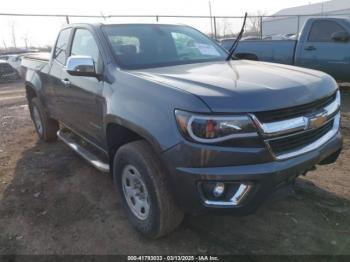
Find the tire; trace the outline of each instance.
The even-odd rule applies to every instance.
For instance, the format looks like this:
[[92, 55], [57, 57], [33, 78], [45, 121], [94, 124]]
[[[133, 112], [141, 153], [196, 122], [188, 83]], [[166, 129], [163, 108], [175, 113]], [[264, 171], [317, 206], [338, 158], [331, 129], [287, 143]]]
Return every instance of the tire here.
[[32, 120], [39, 138], [45, 142], [52, 142], [57, 140], [57, 132], [59, 128], [59, 125], [57, 121], [48, 117], [48, 115], [46, 112], [39, 99], [35, 97], [31, 100], [30, 107], [30, 111]]
[[[152, 239], [156, 239], [166, 235], [172, 231], [182, 222], [184, 214], [177, 206], [169, 189], [167, 178], [160, 164], [159, 158], [146, 141], [140, 140], [141, 141], [132, 142], [121, 147], [115, 155], [113, 165], [113, 179], [118, 187], [127, 216], [132, 225], [143, 235]], [[131, 185], [128, 186], [128, 180], [131, 176], [130, 182], [133, 178], [137, 178], [136, 181], [140, 180], [140, 194], [146, 194], [148, 201], [144, 199], [144, 214], [139, 208], [132, 208], [133, 204], [140, 201], [135, 201], [138, 197], [134, 195], [134, 202], [127, 192], [131, 188], [135, 188]], [[135, 209], [140, 210], [141, 212], [135, 212]]]

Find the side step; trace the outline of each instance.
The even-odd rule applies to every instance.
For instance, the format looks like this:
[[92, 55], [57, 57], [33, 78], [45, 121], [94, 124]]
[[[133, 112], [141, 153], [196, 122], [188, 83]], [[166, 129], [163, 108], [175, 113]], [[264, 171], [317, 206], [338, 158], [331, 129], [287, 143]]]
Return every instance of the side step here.
[[91, 164], [93, 166], [97, 169], [103, 172], [108, 173], [109, 173], [109, 164], [103, 162], [95, 155], [80, 145], [71, 138], [61, 130], [60, 129], [57, 133], [58, 138], [72, 149]]

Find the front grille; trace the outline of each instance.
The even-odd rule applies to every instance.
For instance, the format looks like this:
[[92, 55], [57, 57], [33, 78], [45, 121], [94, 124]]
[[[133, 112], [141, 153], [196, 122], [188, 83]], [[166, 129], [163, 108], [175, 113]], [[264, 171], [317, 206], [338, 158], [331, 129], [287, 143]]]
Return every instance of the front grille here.
[[276, 156], [286, 153], [297, 150], [310, 144], [311, 144], [319, 139], [329, 132], [333, 127], [334, 123], [334, 119], [326, 124], [320, 128], [313, 130], [296, 134], [294, 135], [283, 137], [268, 141], [270, 146]]
[[321, 109], [325, 107], [331, 103], [336, 99], [336, 93], [334, 93], [334, 94], [325, 98], [318, 100], [314, 102], [298, 106], [283, 109], [268, 111], [254, 113], [257, 118], [258, 118], [260, 122], [264, 123], [268, 123], [278, 121], [285, 120], [297, 117], [309, 115], [320, 110]]

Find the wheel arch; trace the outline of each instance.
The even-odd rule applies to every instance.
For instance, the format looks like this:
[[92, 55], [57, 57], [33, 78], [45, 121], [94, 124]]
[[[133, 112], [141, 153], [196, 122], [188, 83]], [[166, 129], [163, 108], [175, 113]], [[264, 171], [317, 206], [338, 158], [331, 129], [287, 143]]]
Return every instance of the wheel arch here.
[[29, 102], [30, 102], [32, 98], [37, 97], [38, 97], [38, 92], [34, 86], [34, 85], [29, 82], [25, 82], [26, 97], [28, 101]]
[[122, 146], [128, 143], [139, 140], [144, 140], [152, 147], [155, 152], [161, 152], [162, 150], [160, 145], [156, 139], [145, 129], [135, 124], [128, 121], [115, 116], [108, 116], [106, 120], [105, 129], [106, 144], [110, 161], [110, 165], [112, 166], [114, 155], [118, 150]]
[[32, 110], [31, 106], [31, 102], [33, 98], [38, 98], [41, 102], [42, 100], [39, 93], [38, 89], [30, 82], [27, 82], [26, 80], [25, 84], [26, 96], [27, 101], [30, 111]]

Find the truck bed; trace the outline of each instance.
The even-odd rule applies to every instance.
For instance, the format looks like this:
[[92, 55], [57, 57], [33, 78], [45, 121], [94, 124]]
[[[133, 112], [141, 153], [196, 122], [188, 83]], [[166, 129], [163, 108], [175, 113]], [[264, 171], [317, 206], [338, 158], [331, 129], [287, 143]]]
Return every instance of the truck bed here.
[[36, 60], [39, 60], [48, 62], [50, 59], [50, 53], [46, 52], [42, 52], [38, 53], [33, 53], [25, 55], [24, 58]]
[[29, 54], [23, 57], [22, 60], [21, 66], [25, 68], [28, 68], [32, 69], [36, 71], [41, 71], [46, 67], [48, 66], [50, 59], [50, 53], [32, 53], [34, 54]]
[[[36, 78], [36, 81], [40, 81], [41, 76], [45, 75], [49, 73], [50, 63], [50, 53], [31, 53], [33, 54], [28, 54], [22, 58], [21, 67], [23, 69], [23, 73], [26, 77], [26, 79], [31, 79]], [[36, 76], [40, 76], [39, 78]]]

